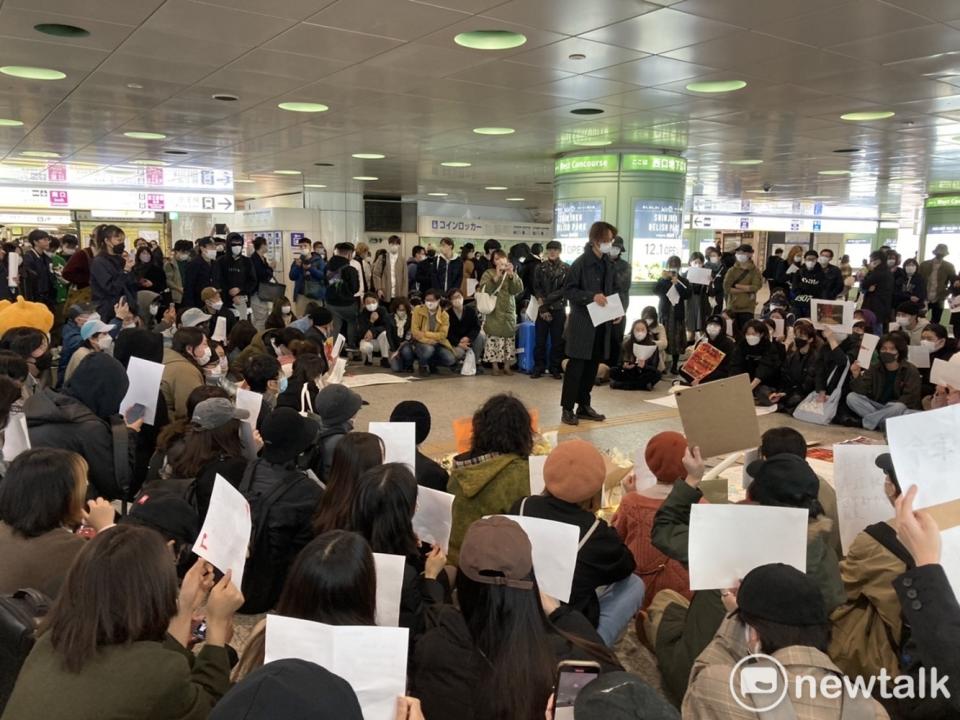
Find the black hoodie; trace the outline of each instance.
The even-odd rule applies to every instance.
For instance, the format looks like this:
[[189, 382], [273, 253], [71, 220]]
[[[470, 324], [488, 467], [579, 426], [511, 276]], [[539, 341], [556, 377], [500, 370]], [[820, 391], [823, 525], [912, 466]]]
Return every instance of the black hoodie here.
[[327, 285], [326, 302], [330, 305], [345, 306], [358, 303], [356, 295], [360, 288], [359, 275], [348, 259], [341, 256], [336, 256], [327, 263], [326, 274]]

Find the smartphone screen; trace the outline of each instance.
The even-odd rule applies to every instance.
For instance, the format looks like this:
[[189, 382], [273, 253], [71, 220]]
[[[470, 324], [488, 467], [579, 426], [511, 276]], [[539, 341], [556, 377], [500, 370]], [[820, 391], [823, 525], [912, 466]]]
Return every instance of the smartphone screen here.
[[555, 713], [554, 720], [574, 720], [574, 705], [579, 692], [588, 684], [599, 676], [599, 666], [594, 663], [587, 665], [577, 665], [569, 663], [560, 663], [556, 687]]
[[126, 423], [131, 424], [141, 419], [145, 416], [146, 408], [143, 404], [137, 403], [129, 407], [125, 415]]

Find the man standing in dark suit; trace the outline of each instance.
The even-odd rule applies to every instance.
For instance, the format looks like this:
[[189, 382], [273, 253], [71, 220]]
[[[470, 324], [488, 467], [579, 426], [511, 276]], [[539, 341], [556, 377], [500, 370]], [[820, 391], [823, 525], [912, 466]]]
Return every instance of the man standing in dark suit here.
[[562, 422], [569, 425], [578, 425], [580, 419], [602, 422], [606, 418], [591, 407], [591, 394], [597, 371], [609, 345], [612, 328], [620, 320], [607, 321], [594, 328], [587, 306], [595, 302], [602, 307], [607, 304], [607, 297], [619, 292], [617, 277], [610, 257], [617, 228], [603, 221], [592, 224], [589, 234], [589, 243], [584, 252], [573, 264], [565, 282], [564, 295], [571, 305], [566, 338], [566, 351], [569, 361], [564, 377], [561, 401], [562, 409]]

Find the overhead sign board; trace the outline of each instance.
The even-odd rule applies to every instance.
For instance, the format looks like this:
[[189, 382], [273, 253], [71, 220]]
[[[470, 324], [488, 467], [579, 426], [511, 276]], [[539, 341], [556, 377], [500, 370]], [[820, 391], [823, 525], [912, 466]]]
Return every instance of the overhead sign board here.
[[456, 217], [434, 216], [419, 216], [418, 221], [418, 235], [428, 237], [477, 238], [513, 241], [546, 240], [553, 239], [552, 223], [538, 223], [518, 222], [507, 220], [490, 220]]
[[190, 167], [118, 166], [100, 166], [84, 164], [56, 163], [44, 165], [15, 165], [0, 163], [0, 182], [12, 184], [54, 184], [60, 186], [129, 187], [165, 189], [196, 189], [220, 192], [232, 191], [234, 184], [232, 171]]
[[57, 226], [62, 225], [69, 225], [73, 224], [73, 220], [69, 214], [44, 214], [22, 213], [0, 213], [0, 224], [7, 225]]
[[624, 154], [622, 157], [621, 170], [625, 172], [644, 171], [666, 172], [680, 174], [686, 173], [687, 167], [687, 160], [678, 156], [658, 154]]
[[118, 190], [102, 190], [90, 188], [59, 187], [0, 186], [0, 202], [11, 207], [37, 209], [120, 210], [133, 210], [163, 212], [172, 211], [201, 213], [232, 212], [234, 208], [233, 194], [186, 192]]
[[555, 175], [582, 173], [615, 172], [620, 169], [620, 156], [615, 154], [606, 154], [602, 155], [588, 155], [558, 158], [555, 162]]
[[874, 220], [879, 219], [879, 210], [877, 206], [832, 204], [815, 201], [781, 200], [756, 200], [736, 198], [723, 198], [700, 196], [694, 196], [693, 203], [693, 213], [713, 215], [720, 214], [779, 216], [798, 218], [802, 217]]
[[960, 207], [960, 196], [943, 196], [928, 198], [925, 203], [925, 208], [935, 208]]
[[852, 234], [871, 234], [877, 232], [878, 224], [876, 220], [788, 217], [752, 215], [693, 214], [691, 222], [693, 229], [744, 230], [776, 232], [829, 233]]

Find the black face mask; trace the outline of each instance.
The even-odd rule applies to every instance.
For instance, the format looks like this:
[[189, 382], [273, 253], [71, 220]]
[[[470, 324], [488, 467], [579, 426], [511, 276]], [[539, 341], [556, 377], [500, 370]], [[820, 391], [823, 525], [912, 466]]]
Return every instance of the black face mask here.
[[38, 370], [42, 372], [48, 370], [52, 364], [52, 353], [49, 349], [41, 356], [34, 358], [34, 363]]
[[112, 247], [112, 252], [116, 255], [122, 255], [125, 249], [123, 243], [118, 244]]
[[884, 364], [891, 364], [897, 361], [899, 356], [895, 353], [880, 352], [879, 355], [880, 361]]
[[797, 337], [794, 342], [796, 347], [799, 349], [803, 349], [805, 347], [809, 344], [809, 340], [805, 338], [801, 338]]

